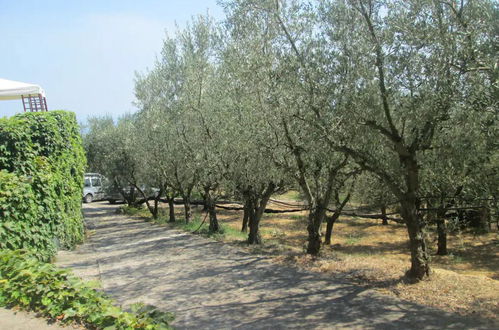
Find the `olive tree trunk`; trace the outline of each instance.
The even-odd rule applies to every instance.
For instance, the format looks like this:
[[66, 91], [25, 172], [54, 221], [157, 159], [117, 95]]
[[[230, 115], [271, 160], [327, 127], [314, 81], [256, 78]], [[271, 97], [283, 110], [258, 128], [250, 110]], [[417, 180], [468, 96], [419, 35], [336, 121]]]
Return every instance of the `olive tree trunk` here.
[[307, 224], [308, 238], [307, 253], [312, 255], [316, 255], [320, 252], [321, 244], [321, 226], [324, 221], [326, 214], [326, 208], [324, 202], [320, 201], [314, 208], [314, 205], [309, 213], [308, 226]]
[[325, 237], [324, 244], [326, 245], [330, 245], [331, 243], [331, 239], [333, 231], [333, 227], [340, 214], [337, 212], [335, 212], [332, 216], [328, 217], [326, 217], [326, 221], [327, 221]]
[[170, 196], [172, 197], [167, 197], [168, 204], [169, 208], [169, 222], [172, 223], [176, 221], [175, 213], [174, 202], [174, 196]]
[[447, 245], [447, 226], [445, 218], [441, 217], [436, 218], [437, 230], [438, 239], [437, 246], [437, 255], [446, 255], [448, 254]]
[[215, 201], [211, 192], [210, 189], [206, 190], [205, 188], [205, 203], [209, 216], [209, 231], [212, 232], [217, 232], [221, 229], [220, 228], [217, 217]]
[[247, 199], [246, 197], [244, 201], [243, 212], [243, 216], [241, 232], [242, 232], [246, 233], [248, 229], [249, 213], [249, 209], [250, 207]]
[[256, 208], [256, 204], [253, 199], [249, 202], [248, 219], [249, 225], [248, 244], [261, 244], [261, 237], [259, 231], [259, 225], [260, 219], [257, 215]]
[[381, 211], [382, 225], [388, 225], [388, 221], [386, 209], [386, 205], [381, 205], [380, 209]]
[[429, 263], [430, 259], [426, 244], [425, 237], [424, 224], [418, 212], [418, 204], [416, 199], [409, 198], [406, 200], [401, 202], [401, 215], [404, 220], [408, 231], [411, 256], [411, 267], [407, 274], [410, 277], [420, 280], [430, 275], [430, 268]]
[[191, 196], [189, 195], [183, 195], [182, 198], [183, 198], [184, 210], [185, 223], [189, 223], [192, 219], [192, 214], [191, 199], [190, 201]]
[[261, 194], [261, 195], [255, 192], [250, 193], [248, 199], [249, 203], [248, 222], [249, 227], [248, 244], [261, 244], [262, 240], [259, 231], [259, 224], [271, 195], [275, 192], [276, 186], [274, 183], [269, 183]]
[[339, 217], [340, 216], [343, 209], [348, 202], [350, 198], [351, 194], [348, 194], [343, 201], [338, 207], [335, 211], [332, 216], [326, 218], [327, 225], [326, 226], [326, 230], [324, 243], [325, 245], [329, 245], [331, 244], [331, 240], [333, 229], [333, 227], [336, 221]]

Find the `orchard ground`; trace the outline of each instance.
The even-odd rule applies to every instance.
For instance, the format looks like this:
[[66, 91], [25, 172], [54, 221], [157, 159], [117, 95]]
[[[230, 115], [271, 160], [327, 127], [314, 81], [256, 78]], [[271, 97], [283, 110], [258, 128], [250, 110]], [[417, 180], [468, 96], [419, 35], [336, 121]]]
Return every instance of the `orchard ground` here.
[[[174, 329], [224, 329], [228, 328], [249, 329], [286, 329], [290, 328], [345, 329], [497, 329], [497, 322], [473, 316], [465, 317], [380, 293], [372, 288], [335, 275], [315, 272], [273, 262], [273, 256], [243, 249], [244, 243], [230, 244], [145, 221], [143, 217], [117, 214], [120, 206], [99, 202], [84, 205], [84, 210], [88, 239], [74, 251], [59, 251], [56, 262], [58, 266], [72, 268], [75, 274], [87, 280], [98, 280], [103, 291], [125, 308], [138, 301], [175, 313]], [[226, 226], [226, 233], [237, 233]]]
[[[315, 258], [305, 254], [307, 217], [305, 212], [273, 214], [265, 214], [259, 226], [265, 243], [260, 246], [247, 246], [245, 242], [246, 234], [240, 232], [241, 227], [242, 211], [233, 211], [218, 209], [218, 219], [225, 230], [223, 235], [211, 235], [215, 239], [239, 246], [256, 253], [271, 256], [275, 262], [326, 274], [351, 281], [406, 300], [464, 315], [476, 315], [499, 322], [499, 236], [496, 228], [490, 233], [478, 235], [468, 231], [449, 234], [448, 242], [449, 256], [436, 256], [436, 234], [428, 233], [428, 244], [432, 252], [432, 275], [430, 279], [414, 284], [407, 282], [404, 273], [409, 269], [410, 259], [406, 227], [389, 220], [389, 225], [383, 226], [380, 220], [341, 216], [334, 226], [332, 242], [332, 246], [324, 246], [319, 257]], [[183, 206], [176, 205], [177, 222], [173, 224], [167, 223], [167, 210], [163, 210], [162, 216], [157, 223], [190, 231], [206, 232], [208, 219], [201, 225], [206, 216], [200, 207], [193, 207], [195, 221], [185, 227], [183, 220]], [[280, 200], [296, 203], [298, 199], [295, 193], [288, 194], [274, 197]], [[145, 219], [150, 219], [150, 214], [144, 209], [139, 211], [134, 215]], [[282, 205], [270, 203], [268, 207], [275, 209], [283, 208]]]

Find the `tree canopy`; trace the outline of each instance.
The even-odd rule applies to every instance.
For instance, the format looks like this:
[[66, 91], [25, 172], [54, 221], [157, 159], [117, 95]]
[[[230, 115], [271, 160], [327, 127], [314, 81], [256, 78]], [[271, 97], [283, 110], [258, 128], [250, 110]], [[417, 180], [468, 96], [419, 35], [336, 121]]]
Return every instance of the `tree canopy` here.
[[260, 243], [258, 228], [265, 207], [272, 194], [295, 186], [299, 189], [309, 210], [307, 253], [318, 254], [321, 247], [321, 226], [326, 221], [331, 228], [339, 213], [328, 216], [329, 211], [340, 211], [352, 195], [369, 201], [385, 213], [388, 206], [396, 204], [408, 232], [411, 254], [410, 276], [421, 279], [430, 273], [425, 233], [429, 219], [421, 210], [445, 206], [444, 200], [458, 196], [472, 200], [498, 198], [498, 110], [497, 4], [490, 0], [464, 1], [432, 0], [331, 0], [325, 1], [229, 0], [222, 2], [228, 18], [218, 23], [208, 16], [195, 17], [186, 27], [165, 38], [162, 51], [153, 68], [136, 76], [137, 113], [119, 119], [116, 125], [110, 118], [91, 119], [89, 132], [85, 139], [90, 163], [105, 174], [133, 185], [144, 183], [157, 186], [172, 199], [181, 195], [185, 205], [185, 221], [191, 218], [190, 201], [195, 190], [202, 194], [210, 214], [210, 230], [218, 231], [215, 204], [222, 197], [234, 197], [244, 202], [245, 218], [249, 223], [248, 243]]

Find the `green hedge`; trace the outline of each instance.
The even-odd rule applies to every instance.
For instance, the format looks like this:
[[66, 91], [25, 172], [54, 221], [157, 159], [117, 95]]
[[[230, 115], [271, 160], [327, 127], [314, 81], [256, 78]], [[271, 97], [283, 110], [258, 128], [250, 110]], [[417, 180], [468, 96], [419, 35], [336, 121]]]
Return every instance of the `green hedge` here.
[[153, 308], [146, 308], [142, 306], [132, 313], [125, 312], [118, 307], [113, 306], [113, 301], [87, 284], [74, 276], [67, 270], [59, 270], [52, 264], [39, 261], [26, 251], [0, 250], [0, 306], [18, 306], [35, 311], [49, 318], [59, 320], [66, 323], [75, 322], [81, 323], [90, 328], [105, 329], [169, 329], [168, 323], [173, 317], [168, 313], [163, 313]]
[[0, 119], [0, 248], [18, 249], [23, 248], [31, 250], [42, 260], [49, 260], [59, 247], [70, 248], [82, 241], [84, 233], [81, 209], [81, 194], [86, 161], [78, 125], [74, 113], [63, 111], [49, 111], [51, 112], [27, 113]]

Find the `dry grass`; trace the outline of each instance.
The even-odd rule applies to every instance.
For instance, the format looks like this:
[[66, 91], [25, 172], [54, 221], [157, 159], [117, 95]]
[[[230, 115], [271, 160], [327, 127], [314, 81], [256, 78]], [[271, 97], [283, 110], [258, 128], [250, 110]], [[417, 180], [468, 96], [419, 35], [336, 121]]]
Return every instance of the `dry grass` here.
[[[261, 222], [261, 231], [264, 242], [264, 246], [247, 248], [256, 252], [272, 255], [276, 262], [283, 263], [314, 271], [326, 273], [336, 277], [348, 279], [355, 282], [410, 301], [466, 315], [474, 315], [499, 321], [499, 243], [497, 231], [489, 234], [476, 236], [470, 233], [451, 234], [448, 241], [450, 256], [433, 256], [432, 265], [433, 273], [430, 279], [413, 284], [407, 282], [404, 275], [410, 265], [406, 228], [401, 224], [391, 223], [387, 226], [382, 226], [380, 220], [363, 219], [348, 217], [341, 217], [334, 227], [332, 246], [323, 248], [320, 256], [314, 259], [303, 252], [306, 242], [306, 212], [282, 214], [266, 214]], [[240, 231], [242, 215], [241, 211], [219, 210], [218, 214], [220, 223]], [[244, 246], [240, 235], [226, 235], [222, 240]], [[429, 235], [428, 240], [433, 255], [436, 247], [435, 237]], [[281, 208], [279, 204], [271, 204], [271, 208]], [[194, 213], [201, 214], [201, 208], [197, 208]], [[177, 209], [181, 217], [181, 207]], [[289, 200], [297, 196], [288, 196]]]

